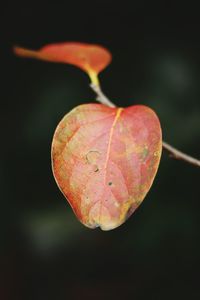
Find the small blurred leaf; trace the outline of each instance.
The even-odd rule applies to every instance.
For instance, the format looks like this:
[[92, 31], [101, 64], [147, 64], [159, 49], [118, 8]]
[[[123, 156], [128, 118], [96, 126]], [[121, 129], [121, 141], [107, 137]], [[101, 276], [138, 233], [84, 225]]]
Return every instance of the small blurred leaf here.
[[80, 68], [88, 74], [94, 84], [98, 84], [98, 80], [97, 75], [110, 63], [111, 59], [111, 55], [109, 51], [101, 46], [97, 45], [83, 43], [73, 42], [63, 42], [65, 43], [53, 44], [47, 45], [36, 51], [23, 48], [19, 47], [14, 47], [14, 52], [18, 55], [23, 57], [27, 57], [44, 60], [52, 62], [65, 63], [74, 65]]

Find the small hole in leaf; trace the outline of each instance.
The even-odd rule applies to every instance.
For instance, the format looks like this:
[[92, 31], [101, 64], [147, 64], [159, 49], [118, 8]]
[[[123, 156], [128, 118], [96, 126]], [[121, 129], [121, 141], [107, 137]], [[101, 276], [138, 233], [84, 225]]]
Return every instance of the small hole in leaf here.
[[98, 166], [97, 165], [94, 171], [94, 172], [98, 172], [99, 170]]

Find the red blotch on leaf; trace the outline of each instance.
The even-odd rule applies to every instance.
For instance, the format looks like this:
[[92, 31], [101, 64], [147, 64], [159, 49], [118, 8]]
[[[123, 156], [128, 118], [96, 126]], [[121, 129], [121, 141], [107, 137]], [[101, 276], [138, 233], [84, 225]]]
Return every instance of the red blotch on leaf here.
[[156, 115], [150, 108], [141, 105], [133, 106], [126, 108], [112, 108], [99, 104], [85, 104], [75, 108], [62, 119], [55, 132], [52, 144], [52, 166], [54, 175], [59, 188], [67, 199], [79, 220], [85, 225], [91, 228], [99, 226], [104, 230], [109, 230], [117, 227], [123, 223], [135, 210], [140, 205], [151, 186], [157, 171], [160, 160], [162, 148], [162, 135], [159, 121]]
[[39, 59], [48, 61], [53, 62], [65, 63], [74, 65], [80, 68], [84, 71], [89, 74], [90, 78], [94, 74], [98, 75], [111, 61], [111, 55], [109, 51], [102, 46], [90, 44], [73, 42], [63, 42], [65, 43], [51, 44], [47, 45], [36, 51], [23, 48], [19, 47], [14, 47], [14, 52], [18, 55], [23, 57], [27, 57]]

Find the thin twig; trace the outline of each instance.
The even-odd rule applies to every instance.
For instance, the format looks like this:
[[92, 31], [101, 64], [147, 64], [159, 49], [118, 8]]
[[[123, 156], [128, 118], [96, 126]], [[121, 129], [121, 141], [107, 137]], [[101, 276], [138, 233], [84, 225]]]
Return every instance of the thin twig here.
[[200, 167], [200, 160], [194, 158], [188, 155], [173, 147], [167, 143], [163, 141], [163, 149], [164, 149], [170, 153], [170, 157], [173, 157], [171, 158], [182, 160], [191, 164], [195, 166]]
[[[162, 144], [164, 149], [168, 152], [169, 152], [170, 156], [171, 157], [175, 159], [182, 160], [195, 166], [200, 167], [200, 160], [197, 159], [192, 157], [192, 156], [186, 154], [175, 148], [167, 143], [163, 141]], [[97, 96], [96, 100], [102, 104], [112, 107], [115, 107], [116, 105], [108, 99], [101, 89], [100, 85], [91, 84], [90, 86]]]
[[117, 106], [113, 103], [106, 97], [101, 88], [100, 85], [96, 85], [92, 83], [91, 82], [90, 86], [94, 92], [95, 92], [97, 96], [96, 100], [101, 103], [108, 106], [113, 107]]

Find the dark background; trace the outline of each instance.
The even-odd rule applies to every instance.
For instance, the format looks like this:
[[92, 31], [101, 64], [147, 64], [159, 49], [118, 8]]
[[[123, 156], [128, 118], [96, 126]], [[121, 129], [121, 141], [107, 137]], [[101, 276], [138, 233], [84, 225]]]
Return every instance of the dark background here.
[[156, 179], [143, 204], [125, 224], [112, 231], [90, 230], [79, 223], [57, 187], [52, 175], [50, 163], [50, 149], [53, 132], [63, 115], [77, 105], [94, 100], [94, 94], [89, 89], [87, 76], [79, 70], [71, 66], [18, 58], [13, 55], [11, 48], [15, 45], [36, 49], [47, 43], [66, 41], [77, 41], [103, 44], [113, 52], [113, 62], [100, 76], [103, 88], [109, 97], [119, 105], [146, 104], [153, 108], [161, 118], [164, 140], [199, 158], [200, 146], [200, 27], [199, 9], [190, 2], [162, 1], [155, 3], [151, 1], [67, 1], [63, 4], [56, 2], [7, 2], [1, 9], [0, 23], [1, 33], [1, 116], [0, 201], [1, 206], [0, 299], [40, 300], [67, 299], [168, 299], [199, 299], [199, 261], [200, 245], [199, 236], [200, 222], [199, 169], [180, 161], [173, 160], [164, 152]]

